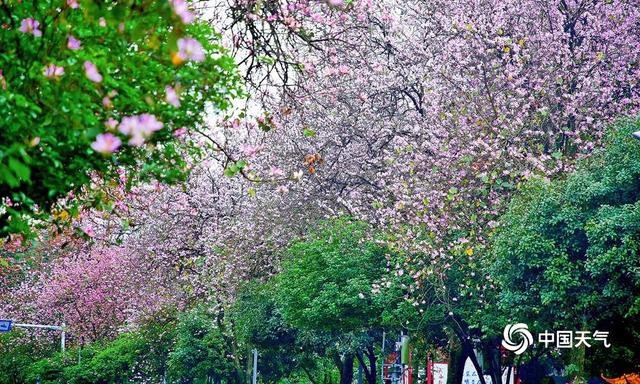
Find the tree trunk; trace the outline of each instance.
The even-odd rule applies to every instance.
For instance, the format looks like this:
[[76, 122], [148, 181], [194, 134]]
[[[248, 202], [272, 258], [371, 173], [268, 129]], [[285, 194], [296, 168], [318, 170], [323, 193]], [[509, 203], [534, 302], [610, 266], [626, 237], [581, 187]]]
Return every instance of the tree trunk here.
[[369, 368], [370, 374], [367, 380], [368, 380], [369, 384], [375, 384], [377, 379], [376, 357], [373, 345], [369, 345], [367, 348], [367, 354], [369, 361]]
[[[369, 345], [364, 352], [358, 352], [356, 356], [357, 356], [359, 363], [363, 368], [365, 378], [368, 384], [375, 384], [377, 379], [376, 358], [373, 346]], [[368, 365], [365, 363], [363, 355], [367, 357]]]
[[495, 338], [490, 341], [485, 350], [489, 358], [489, 374], [492, 379], [492, 383], [502, 383], [502, 372], [500, 350], [499, 348], [500, 344], [500, 338]]
[[[456, 335], [461, 343], [463, 359], [466, 361], [466, 357], [469, 357], [472, 363], [478, 374], [478, 377], [480, 384], [487, 384], [484, 378], [483, 371], [479, 364], [474, 351], [471, 342], [464, 329], [463, 330], [461, 325], [465, 323], [460, 319], [456, 317], [453, 322], [453, 330]], [[501, 383], [499, 380], [497, 383]]]
[[245, 381], [247, 384], [251, 384], [252, 382], [253, 358], [253, 354], [252, 349], [247, 346], [247, 353], [246, 366], [244, 374]]
[[343, 359], [338, 359], [341, 363], [339, 367], [340, 375], [340, 384], [352, 384], [353, 379], [353, 375], [354, 369], [353, 371], [354, 355], [350, 353], [345, 355]]
[[460, 349], [455, 352], [455, 356], [456, 362], [454, 370], [454, 374], [447, 380], [449, 384], [463, 383], [464, 377], [463, 378], [464, 371], [464, 367], [466, 360], [466, 354]]

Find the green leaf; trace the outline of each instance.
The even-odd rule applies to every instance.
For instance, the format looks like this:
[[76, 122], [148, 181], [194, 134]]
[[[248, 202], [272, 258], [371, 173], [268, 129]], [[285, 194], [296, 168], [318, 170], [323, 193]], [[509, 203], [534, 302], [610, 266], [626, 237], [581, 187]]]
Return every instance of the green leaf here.
[[10, 157], [8, 161], [9, 167], [19, 178], [25, 181], [29, 181], [30, 179], [31, 172], [30, 168], [18, 160], [12, 157]]
[[303, 131], [303, 136], [309, 138], [314, 137], [316, 136], [316, 132], [313, 130], [307, 127], [305, 127]]

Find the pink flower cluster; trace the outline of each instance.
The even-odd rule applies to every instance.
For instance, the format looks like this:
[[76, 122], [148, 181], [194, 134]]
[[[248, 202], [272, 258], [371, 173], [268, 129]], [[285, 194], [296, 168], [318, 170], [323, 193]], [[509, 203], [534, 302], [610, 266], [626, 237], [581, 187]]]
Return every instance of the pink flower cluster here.
[[[132, 146], [142, 146], [149, 137], [155, 132], [163, 128], [163, 123], [157, 120], [155, 116], [151, 114], [140, 114], [142, 115], [125, 116], [119, 124], [115, 119], [111, 118], [104, 124], [109, 129], [114, 129], [118, 126], [118, 131], [123, 134], [129, 136], [128, 144]], [[108, 155], [118, 150], [122, 144], [122, 140], [112, 133], [108, 132], [107, 133], [99, 134], [91, 145], [92, 149], [101, 154]]]
[[21, 25], [19, 29], [20, 32], [32, 34], [33, 36], [38, 37], [42, 36], [42, 31], [39, 29], [40, 23], [32, 18], [26, 18], [21, 21]]
[[180, 106], [180, 100], [176, 90], [172, 87], [168, 85], [165, 89], [166, 95], [166, 99], [167, 103], [177, 108], [181, 107]]
[[57, 79], [64, 75], [64, 68], [60, 66], [58, 66], [54, 64], [50, 64], [44, 68], [43, 72], [44, 76], [50, 79]]
[[174, 12], [181, 20], [184, 24], [188, 24], [192, 23], [195, 17], [193, 13], [188, 9], [188, 3], [184, 0], [171, 0], [170, 2]]
[[178, 57], [183, 60], [190, 60], [198, 62], [204, 61], [205, 57], [204, 50], [201, 44], [196, 39], [192, 38], [181, 38], [177, 40], [178, 50]]
[[121, 133], [129, 136], [130, 138], [128, 144], [134, 146], [140, 146], [144, 144], [145, 140], [149, 138], [154, 132], [162, 129], [163, 123], [157, 120], [156, 116], [149, 114], [142, 114], [140, 115], [124, 117], [120, 123], [118, 129]]
[[121, 145], [121, 140], [116, 136], [111, 133], [104, 133], [97, 136], [95, 141], [91, 144], [91, 148], [95, 150], [95, 151], [104, 155], [108, 155], [116, 151]]
[[103, 79], [102, 75], [99, 72], [95, 64], [89, 61], [85, 61], [84, 64], [84, 68], [86, 77], [93, 82], [98, 83], [102, 81]]
[[71, 36], [68, 36], [67, 48], [71, 50], [77, 50], [81, 49], [81, 44], [80, 40], [76, 39], [75, 37], [70, 35]]

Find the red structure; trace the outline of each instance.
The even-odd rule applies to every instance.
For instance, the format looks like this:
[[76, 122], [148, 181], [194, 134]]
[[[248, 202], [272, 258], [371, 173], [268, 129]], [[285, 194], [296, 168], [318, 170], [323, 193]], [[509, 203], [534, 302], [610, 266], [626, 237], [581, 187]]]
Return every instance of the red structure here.
[[411, 364], [411, 352], [409, 352], [409, 360], [408, 364], [401, 364], [401, 357], [399, 352], [392, 352], [385, 358], [382, 369], [383, 377], [383, 384], [412, 384], [412, 380], [413, 372]]

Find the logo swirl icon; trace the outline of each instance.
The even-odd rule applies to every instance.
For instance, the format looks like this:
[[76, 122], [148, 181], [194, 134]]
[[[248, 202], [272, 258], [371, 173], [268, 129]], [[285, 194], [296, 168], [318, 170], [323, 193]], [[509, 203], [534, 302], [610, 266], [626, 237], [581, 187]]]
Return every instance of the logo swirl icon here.
[[[503, 337], [502, 346], [506, 349], [513, 352], [517, 355], [523, 354], [532, 343], [533, 345], [533, 335], [529, 332], [527, 324], [522, 323], [517, 323], [515, 324], [508, 324], [503, 331]], [[513, 340], [519, 336], [519, 342]]]

